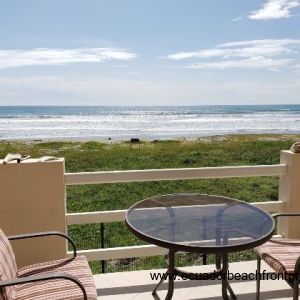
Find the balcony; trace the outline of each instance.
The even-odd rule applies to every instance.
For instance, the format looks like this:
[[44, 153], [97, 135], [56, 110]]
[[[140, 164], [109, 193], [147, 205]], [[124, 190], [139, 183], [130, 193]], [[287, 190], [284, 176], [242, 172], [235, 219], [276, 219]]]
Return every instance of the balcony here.
[[[102, 224], [118, 222], [124, 222], [126, 210], [120, 210], [74, 213], [67, 213], [66, 208], [66, 187], [74, 185], [99, 184], [110, 183], [200, 179], [274, 176], [279, 176], [279, 201], [257, 202], [252, 204], [270, 213], [279, 212], [300, 211], [300, 202], [296, 200], [300, 193], [300, 189], [297, 178], [300, 171], [300, 154], [296, 154], [289, 151], [282, 151], [280, 164], [273, 165], [241, 166], [200, 168], [148, 170], [91, 172], [77, 173], [65, 173], [63, 158], [57, 161], [42, 163], [33, 160], [19, 164], [10, 164], [0, 169], [0, 176], [4, 181], [4, 195], [9, 195], [7, 205], [12, 205], [10, 211], [2, 213], [3, 223], [8, 225], [4, 229], [11, 234], [27, 231], [40, 231], [48, 229], [65, 230], [66, 226], [89, 224]], [[100, 299], [153, 299], [151, 292], [156, 283], [150, 279], [150, 270], [119, 272], [94, 275]], [[130, 245], [132, 246], [89, 249], [79, 250], [79, 254], [86, 256], [90, 262], [102, 262], [110, 260], [160, 256], [167, 254], [166, 249], [153, 245]], [[204, 282], [194, 281], [176, 281], [174, 299], [221, 299], [221, 290], [219, 281]], [[262, 281], [262, 299], [276, 299], [290, 297], [292, 292], [285, 282]], [[35, 246], [31, 245], [31, 249], [44, 247], [45, 259], [64, 256], [71, 254], [64, 243], [52, 243]], [[255, 281], [232, 282], [233, 288], [240, 299], [253, 299], [255, 294]], [[277, 236], [299, 237], [300, 231], [295, 221], [285, 220], [278, 225]], [[230, 272], [255, 272], [255, 260], [230, 263]], [[33, 250], [32, 257], [24, 256], [21, 249], [16, 248], [17, 256], [21, 265], [33, 262], [30, 260], [37, 259]], [[21, 215], [19, 210], [14, 211], [16, 206], [12, 204], [13, 199], [20, 199], [20, 195], [31, 203], [23, 206], [19, 201], [19, 205], [24, 210]], [[213, 266], [207, 265], [199, 267], [185, 267], [200, 272], [204, 272]], [[12, 224], [11, 219], [15, 213], [20, 217], [18, 224]], [[21, 182], [25, 181], [24, 185], [19, 185], [19, 189], [13, 189], [14, 180]], [[48, 203], [38, 206], [38, 202], [41, 197], [45, 198]], [[163, 285], [158, 295], [163, 297], [167, 285]], [[34, 209], [39, 206], [39, 212], [38, 217]], [[26, 166], [26, 172], [22, 173], [22, 166]], [[267, 271], [271, 269], [263, 265]], [[163, 272], [163, 270], [155, 270], [155, 272]], [[34, 192], [29, 187], [34, 187]], [[36, 188], [36, 182], [40, 184]], [[27, 216], [22, 220], [23, 215]]]

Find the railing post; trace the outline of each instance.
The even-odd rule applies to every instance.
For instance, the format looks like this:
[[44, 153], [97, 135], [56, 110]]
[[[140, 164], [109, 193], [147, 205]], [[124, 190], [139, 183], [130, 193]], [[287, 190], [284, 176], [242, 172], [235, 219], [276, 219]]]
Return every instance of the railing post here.
[[[295, 153], [291, 151], [283, 150], [285, 151], [281, 151], [280, 162], [287, 165], [287, 175], [280, 175], [279, 190], [279, 200], [281, 200], [285, 203], [283, 208], [284, 212], [300, 212], [300, 153]], [[300, 220], [299, 217], [284, 217], [280, 218], [278, 226], [278, 233], [286, 237], [293, 238], [300, 238], [300, 228], [299, 224]]]
[[[104, 223], [101, 223], [100, 226], [100, 246], [103, 250], [105, 247], [105, 236], [104, 238], [105, 230]], [[105, 274], [105, 262], [106, 264], [105, 260], [101, 260], [101, 273]]]
[[[4, 165], [0, 159], [0, 189], [1, 193], [0, 202], [0, 226], [4, 231], [8, 235], [54, 230], [66, 232], [66, 197], [64, 180], [65, 166], [64, 158], [60, 158], [53, 161], [43, 162], [39, 159], [29, 159], [19, 163], [12, 162]], [[22, 266], [54, 259], [66, 258], [67, 253], [67, 244], [65, 240], [56, 237], [39, 238], [12, 242], [18, 266]]]

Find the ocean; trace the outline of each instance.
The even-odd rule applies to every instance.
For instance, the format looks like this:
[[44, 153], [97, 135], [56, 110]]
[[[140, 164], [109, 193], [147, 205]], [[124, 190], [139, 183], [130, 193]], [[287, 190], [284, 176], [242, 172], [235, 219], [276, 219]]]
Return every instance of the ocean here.
[[147, 140], [160, 139], [193, 138], [216, 135], [256, 133], [293, 134], [300, 133], [300, 105], [220, 105], [216, 106], [146, 106], [134, 107], [82, 106], [0, 106], [0, 140], [33, 140], [46, 139], [53, 140], [58, 139], [109, 140], [127, 140], [131, 138], [138, 138]]

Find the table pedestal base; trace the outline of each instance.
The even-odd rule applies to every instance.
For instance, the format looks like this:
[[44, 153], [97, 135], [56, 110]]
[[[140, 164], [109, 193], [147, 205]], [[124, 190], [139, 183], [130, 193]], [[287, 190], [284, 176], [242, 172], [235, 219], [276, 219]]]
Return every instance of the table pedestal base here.
[[[165, 300], [171, 300], [174, 292], [174, 281], [176, 276], [183, 277], [189, 279], [193, 278], [197, 278], [197, 274], [184, 272], [175, 268], [175, 255], [176, 251], [169, 250], [168, 259], [168, 269], [155, 288], [152, 293], [155, 299], [159, 299], [157, 295], [157, 291], [160, 285], [164, 282], [167, 277], [168, 279], [168, 291]], [[217, 256], [217, 270], [211, 274], [222, 275], [222, 295], [223, 299], [227, 300], [229, 299], [227, 291], [228, 291], [232, 299], [236, 299], [236, 296], [233, 291], [229, 283], [227, 278], [228, 264], [228, 254], [226, 253], [221, 256], [223, 257]], [[221, 261], [222, 263], [222, 269], [221, 266]]]

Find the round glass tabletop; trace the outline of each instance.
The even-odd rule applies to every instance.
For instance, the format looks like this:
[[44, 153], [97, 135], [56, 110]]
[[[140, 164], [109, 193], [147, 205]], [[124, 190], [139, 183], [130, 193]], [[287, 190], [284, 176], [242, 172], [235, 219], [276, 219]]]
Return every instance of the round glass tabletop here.
[[238, 200], [225, 197], [200, 194], [172, 194], [168, 195], [158, 196], [140, 201], [134, 205], [127, 211], [126, 218], [126, 223], [134, 234], [143, 240], [156, 245], [175, 250], [182, 251], [191, 251], [211, 253], [226, 251], [230, 252], [248, 249], [259, 245], [270, 239], [273, 234], [275, 226], [273, 219], [268, 213], [250, 204]]

